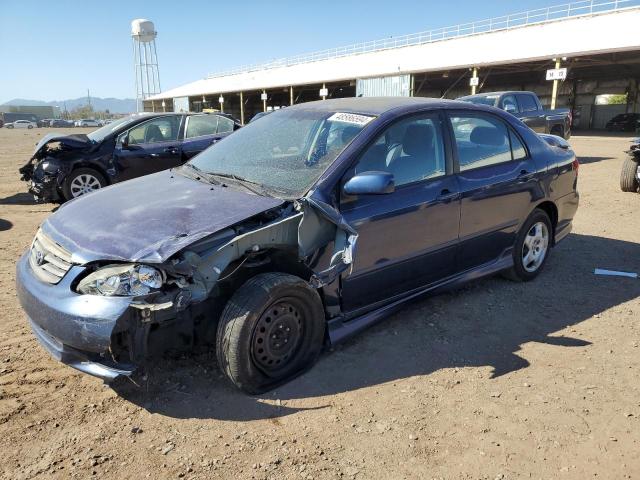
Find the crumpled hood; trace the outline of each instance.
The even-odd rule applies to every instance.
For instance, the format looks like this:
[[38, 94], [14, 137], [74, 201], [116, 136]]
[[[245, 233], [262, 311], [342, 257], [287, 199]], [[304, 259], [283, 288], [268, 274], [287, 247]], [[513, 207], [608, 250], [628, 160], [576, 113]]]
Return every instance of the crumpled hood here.
[[82, 264], [97, 260], [142, 261], [149, 263], [161, 263], [186, 246], [255, 215], [282, 204], [284, 200], [246, 193], [238, 187], [224, 187], [220, 185], [212, 185], [188, 178], [169, 170], [110, 186], [67, 203], [45, 221], [42, 226], [43, 232], [71, 253], [74, 263]]
[[40, 139], [36, 146], [31, 158], [36, 157], [41, 150], [49, 143], [59, 142], [69, 148], [80, 149], [86, 148], [92, 145], [91, 140], [84, 134], [64, 135], [57, 133], [49, 133]]

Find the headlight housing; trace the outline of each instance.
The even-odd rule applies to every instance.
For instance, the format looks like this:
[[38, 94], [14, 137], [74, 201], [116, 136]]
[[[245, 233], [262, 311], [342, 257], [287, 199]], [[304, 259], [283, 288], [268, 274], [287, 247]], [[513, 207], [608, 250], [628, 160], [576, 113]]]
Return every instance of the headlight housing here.
[[109, 296], [140, 296], [148, 294], [158, 290], [163, 285], [166, 278], [164, 272], [156, 268], [150, 266], [137, 264], [126, 264], [122, 265], [112, 265], [101, 268], [84, 278], [79, 284], [77, 288], [79, 293], [94, 295]]
[[60, 168], [60, 165], [56, 162], [49, 160], [44, 160], [44, 161], [40, 163], [39, 167], [45, 172], [50, 174], [54, 174], [58, 172]]

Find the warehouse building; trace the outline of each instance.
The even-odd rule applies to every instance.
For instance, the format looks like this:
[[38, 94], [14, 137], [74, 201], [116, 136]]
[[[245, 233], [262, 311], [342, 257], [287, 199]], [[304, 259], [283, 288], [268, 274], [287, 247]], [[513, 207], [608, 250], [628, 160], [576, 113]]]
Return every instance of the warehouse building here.
[[[383, 40], [347, 46], [283, 59], [265, 64], [240, 67], [229, 71], [210, 74], [206, 78], [160, 93], [144, 101], [146, 111], [198, 111], [216, 109], [231, 113], [245, 122], [258, 112], [285, 107], [293, 104], [327, 98], [391, 95], [454, 98], [472, 93], [505, 90], [530, 90], [536, 92], [546, 107], [570, 107], [574, 113], [574, 128], [602, 128], [607, 120], [618, 113], [638, 111], [640, 80], [640, 36], [636, 33], [640, 20], [640, 0], [588, 0]], [[625, 96], [625, 101], [617, 105], [601, 105], [598, 99], [608, 95]], [[549, 70], [554, 70], [556, 80], [547, 80]]]

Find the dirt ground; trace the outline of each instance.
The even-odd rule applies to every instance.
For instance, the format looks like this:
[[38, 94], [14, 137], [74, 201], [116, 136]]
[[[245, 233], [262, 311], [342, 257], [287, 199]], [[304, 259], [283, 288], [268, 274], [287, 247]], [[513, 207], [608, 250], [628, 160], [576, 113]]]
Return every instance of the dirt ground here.
[[579, 187], [582, 199], [571, 236], [554, 250], [541, 276], [530, 284], [517, 284], [498, 278], [484, 279], [457, 291], [418, 301], [350, 342], [324, 354], [317, 365], [305, 375], [267, 395], [250, 398], [223, 381], [211, 353], [166, 360], [155, 367], [140, 388], [126, 382], [112, 389], [51, 359], [32, 337], [14, 293], [15, 261], [29, 245], [38, 225], [55, 206], [34, 204], [16, 173], [46, 129], [0, 131], [0, 365], [0, 477], [9, 479], [54, 478], [341, 479], [533, 479], [640, 478], [640, 280], [594, 276], [594, 267], [640, 272], [640, 195], [620, 192], [618, 181], [628, 137], [574, 136], [571, 141], [581, 160]]

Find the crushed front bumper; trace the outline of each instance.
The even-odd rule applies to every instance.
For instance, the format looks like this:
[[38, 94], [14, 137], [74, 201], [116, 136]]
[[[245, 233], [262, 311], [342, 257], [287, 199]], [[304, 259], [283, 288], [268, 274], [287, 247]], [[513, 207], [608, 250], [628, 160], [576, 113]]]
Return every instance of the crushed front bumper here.
[[22, 256], [17, 265], [16, 284], [18, 298], [29, 319], [33, 331], [40, 344], [56, 359], [74, 368], [102, 379], [108, 382], [121, 375], [129, 375], [135, 370], [135, 366], [116, 362], [111, 359], [110, 349], [112, 335], [118, 324], [126, 323], [128, 317], [131, 313], [131, 299], [124, 297], [105, 297], [76, 294], [72, 288], [78, 276], [84, 271], [84, 267], [75, 266], [71, 268], [58, 284], [48, 284], [37, 279], [30, 269], [27, 253]]

